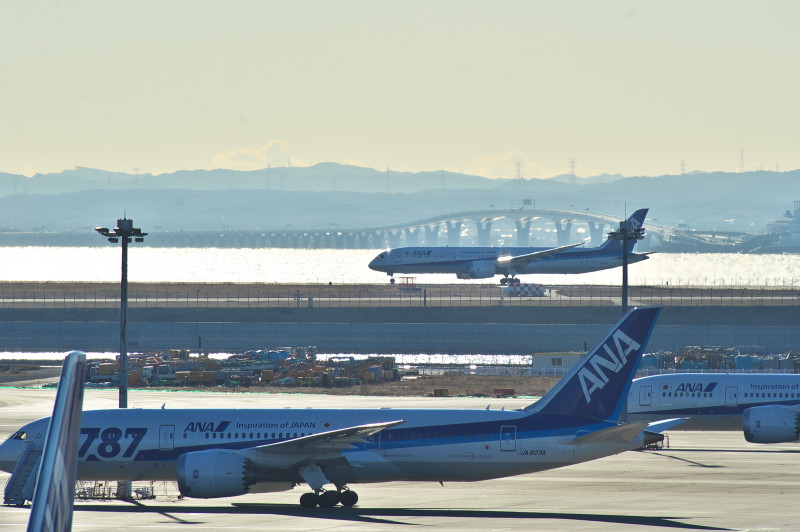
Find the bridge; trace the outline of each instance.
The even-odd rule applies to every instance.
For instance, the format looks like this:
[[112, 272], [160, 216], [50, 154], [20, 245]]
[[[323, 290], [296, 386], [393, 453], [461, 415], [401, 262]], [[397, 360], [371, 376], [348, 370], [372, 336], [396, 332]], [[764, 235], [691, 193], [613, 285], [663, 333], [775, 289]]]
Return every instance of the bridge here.
[[[424, 245], [429, 246], [498, 245], [515, 246], [542, 245], [564, 245], [582, 240], [598, 245], [605, 240], [605, 233], [618, 228], [619, 217], [585, 211], [530, 209], [523, 208], [465, 211], [440, 215], [415, 221], [366, 228], [344, 228], [333, 225], [326, 228], [308, 229], [287, 228], [259, 231], [199, 232], [184, 232], [152, 233], [147, 242], [155, 246], [194, 246], [306, 248], [363, 249]], [[670, 230], [656, 227], [655, 234], [665, 234]]]
[[[374, 227], [346, 228], [333, 224], [325, 228], [285, 228], [256, 230], [187, 231], [150, 231], [145, 244], [155, 247], [284, 248], [321, 249], [380, 249], [407, 246], [461, 246], [468, 245], [491, 246], [557, 246], [583, 241], [595, 247], [605, 240], [607, 233], [618, 228], [620, 217], [580, 210], [523, 209], [496, 209], [455, 212], [414, 221]], [[735, 251], [745, 235], [741, 233], [700, 232], [682, 228], [672, 228], [645, 221], [647, 236], [640, 248], [647, 249], [669, 246], [699, 251]], [[106, 244], [93, 231], [64, 233], [52, 232], [14, 232], [0, 233], [0, 246], [98, 246]]]

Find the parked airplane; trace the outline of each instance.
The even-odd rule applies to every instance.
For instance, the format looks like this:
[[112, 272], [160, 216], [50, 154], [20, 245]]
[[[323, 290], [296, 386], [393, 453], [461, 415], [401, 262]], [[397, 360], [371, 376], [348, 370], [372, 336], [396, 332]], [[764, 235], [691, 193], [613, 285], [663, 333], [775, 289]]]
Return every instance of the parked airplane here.
[[[404, 247], [382, 252], [369, 263], [370, 269], [387, 273], [391, 278], [396, 273], [412, 274], [445, 273], [456, 274], [458, 279], [481, 279], [502, 275], [501, 284], [516, 280], [516, 275], [527, 274], [577, 274], [613, 268], [622, 265], [622, 242], [609, 239], [598, 247], [576, 249], [581, 243], [552, 248], [532, 247]], [[642, 227], [648, 208], [636, 210], [628, 219], [634, 230]], [[628, 241], [628, 262], [632, 264], [649, 258], [647, 253], [632, 253], [636, 241]]]
[[[313, 490], [299, 498], [303, 507], [353, 506], [359, 497], [346, 486], [358, 483], [396, 481], [474, 481], [542, 471], [611, 455], [642, 446], [652, 424], [618, 422], [630, 385], [661, 308], [649, 307], [630, 310], [556, 386], [539, 401], [520, 410], [372, 409], [160, 409], [100, 410], [84, 412], [79, 451], [79, 478], [85, 480], [177, 480], [181, 494], [201, 499], [286, 490], [305, 482]], [[27, 423], [0, 446], [0, 470], [13, 471], [17, 463], [39, 445], [48, 422], [47, 418]]]
[[[86, 375], [86, 354], [74, 350], [65, 358], [53, 410], [43, 445], [44, 449], [38, 464], [35, 486], [32, 497], [32, 506], [28, 524], [27, 532], [59, 532], [71, 530], [76, 481], [84, 383]], [[26, 483], [16, 501], [10, 500], [9, 495], [13, 497], [14, 483], [10, 481], [6, 487], [6, 503], [21, 502], [31, 498], [31, 494], [24, 494], [25, 489], [31, 489], [30, 483]]]
[[688, 373], [648, 376], [633, 380], [623, 419], [630, 422], [653, 421], [666, 418], [682, 417], [689, 418], [677, 430], [743, 430], [746, 440], [755, 443], [771, 443], [794, 442], [800, 440], [800, 374], [707, 374]]

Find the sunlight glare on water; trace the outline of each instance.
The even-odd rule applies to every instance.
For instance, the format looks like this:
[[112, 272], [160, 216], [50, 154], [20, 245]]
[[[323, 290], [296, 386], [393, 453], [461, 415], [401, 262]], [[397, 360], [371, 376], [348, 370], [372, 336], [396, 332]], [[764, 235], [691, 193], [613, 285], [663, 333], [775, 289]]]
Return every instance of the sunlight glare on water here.
[[[154, 248], [132, 245], [129, 249], [129, 282], [274, 283], [388, 283], [387, 274], [369, 270], [367, 263], [382, 250], [233, 249], [207, 248]], [[633, 285], [708, 285], [793, 286], [800, 280], [800, 254], [757, 255], [735, 254], [684, 254], [654, 253], [648, 260], [629, 266], [629, 282]], [[0, 247], [0, 281], [74, 282], [112, 282], [120, 280], [120, 246], [101, 247]], [[522, 282], [549, 284], [618, 284], [621, 279], [621, 268], [576, 275], [521, 275]], [[416, 275], [416, 282], [429, 284], [472, 283], [495, 284], [499, 278], [461, 281], [451, 274]]]

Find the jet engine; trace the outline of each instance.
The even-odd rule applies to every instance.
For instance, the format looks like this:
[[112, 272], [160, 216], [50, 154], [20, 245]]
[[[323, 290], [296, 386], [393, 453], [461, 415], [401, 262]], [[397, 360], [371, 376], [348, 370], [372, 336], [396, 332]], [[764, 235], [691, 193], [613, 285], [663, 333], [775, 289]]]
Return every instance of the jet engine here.
[[245, 457], [232, 453], [219, 450], [207, 450], [187, 453], [179, 456], [177, 462], [177, 476], [180, 493], [186, 496], [196, 498], [213, 498], [240, 495], [250, 492], [250, 485], [255, 483], [254, 475], [248, 465], [248, 461]]
[[786, 443], [800, 441], [800, 408], [778, 405], [765, 405], [746, 409], [743, 413], [743, 429], [745, 438], [748, 442], [757, 443]]
[[462, 279], [473, 279], [492, 278], [496, 273], [495, 261], [474, 261], [469, 263], [467, 270], [457, 274], [457, 278]]

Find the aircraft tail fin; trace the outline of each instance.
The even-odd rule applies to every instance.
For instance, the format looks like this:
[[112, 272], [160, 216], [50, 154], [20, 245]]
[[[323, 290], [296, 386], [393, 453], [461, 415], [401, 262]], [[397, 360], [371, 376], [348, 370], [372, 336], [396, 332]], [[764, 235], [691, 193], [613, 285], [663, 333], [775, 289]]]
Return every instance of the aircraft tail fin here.
[[[635, 231], [643, 226], [647, 214], [650, 208], [643, 208], [637, 210], [626, 219], [626, 221], [631, 223], [631, 229]], [[599, 247], [605, 251], [622, 252], [622, 242], [618, 240], [613, 240], [609, 238]], [[635, 240], [628, 241], [628, 251], [632, 252], [636, 242]]]
[[618, 420], [628, 392], [660, 311], [661, 307], [642, 307], [629, 310], [543, 398], [523, 410], [543, 414], [589, 420]]
[[67, 355], [63, 365], [52, 416], [51, 416], [37, 478], [28, 525], [28, 531], [57, 530], [71, 530], [77, 468], [77, 460], [82, 412], [82, 407], [86, 368], [86, 356], [83, 352], [73, 351]]

